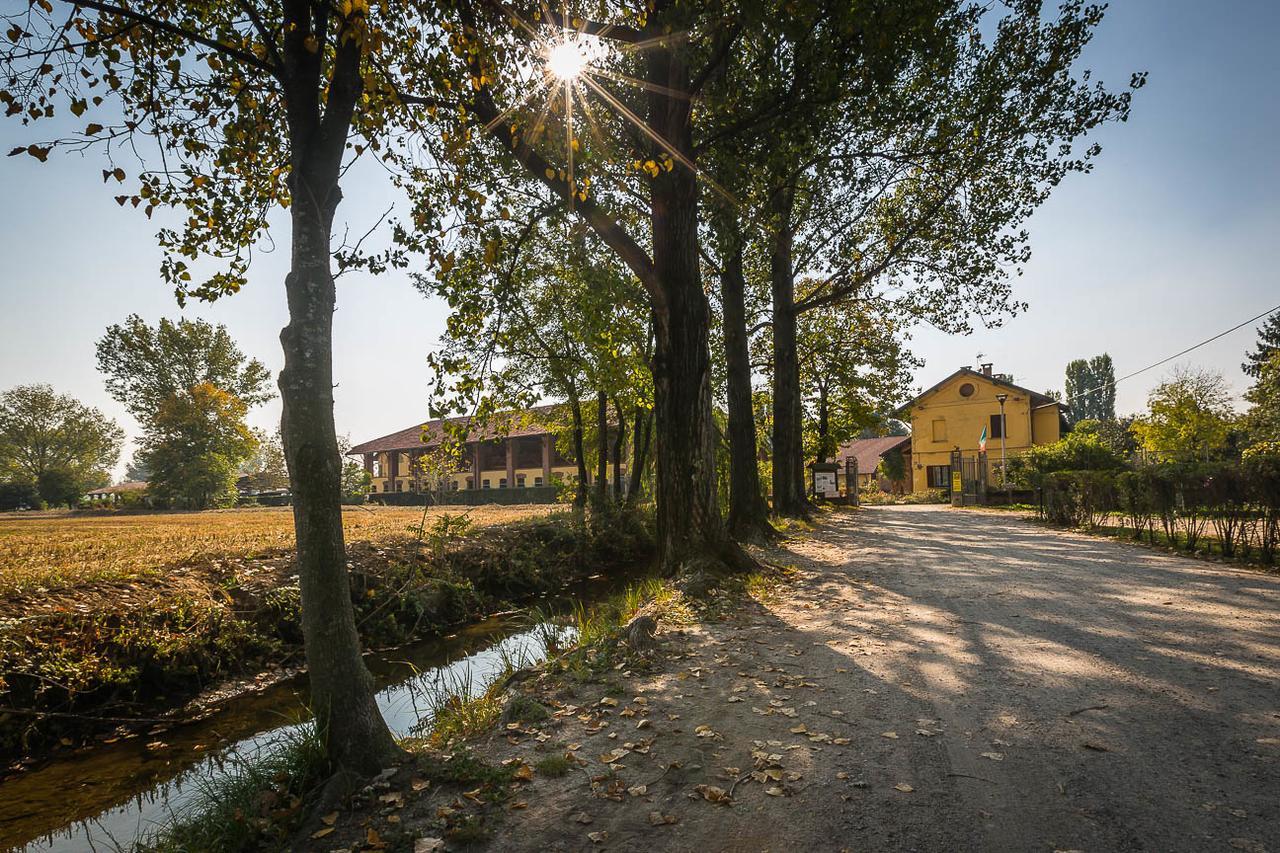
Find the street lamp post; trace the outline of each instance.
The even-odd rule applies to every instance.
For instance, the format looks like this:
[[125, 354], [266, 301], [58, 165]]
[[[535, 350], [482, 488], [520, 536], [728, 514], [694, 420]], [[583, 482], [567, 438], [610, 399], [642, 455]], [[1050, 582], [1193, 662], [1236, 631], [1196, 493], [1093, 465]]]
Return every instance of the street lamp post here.
[[[1000, 393], [995, 395], [1000, 407], [1001, 443], [1001, 459], [1002, 489], [1008, 492], [1007, 477], [1007, 450], [1006, 437], [1007, 431], [1005, 413], [1005, 403], [1008, 398], [1008, 394], [1004, 393]], [[1006, 500], [1008, 496], [1006, 493]]]

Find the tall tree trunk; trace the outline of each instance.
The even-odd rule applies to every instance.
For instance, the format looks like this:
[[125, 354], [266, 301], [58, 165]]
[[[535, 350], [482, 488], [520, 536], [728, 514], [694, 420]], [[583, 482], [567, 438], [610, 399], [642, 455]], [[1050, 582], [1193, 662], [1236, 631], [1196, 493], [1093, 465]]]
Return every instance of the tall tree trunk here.
[[654, 414], [653, 410], [644, 411], [637, 405], [634, 415], [632, 458], [626, 499], [628, 506], [635, 506], [639, 501], [642, 492], [644, 470], [647, 464], [647, 456], [652, 435]]
[[605, 391], [597, 391], [597, 450], [598, 454], [597, 467], [597, 474], [594, 491], [595, 510], [603, 510], [607, 500], [608, 458], [609, 445], [608, 426], [608, 398]]
[[613, 402], [617, 425], [613, 451], [613, 499], [615, 503], [620, 503], [623, 497], [623, 484], [621, 466], [625, 444], [626, 428], [625, 416], [621, 406], [615, 397]]
[[290, 478], [297, 548], [296, 563], [300, 579], [302, 627], [310, 685], [310, 700], [328, 756], [337, 768], [367, 778], [389, 765], [399, 751], [375, 703], [373, 679], [364, 664], [353, 611], [346, 564], [341, 509], [341, 464], [333, 416], [332, 335], [335, 289], [330, 267], [330, 221], [340, 196], [336, 170], [331, 175], [313, 176], [308, 168], [294, 168], [295, 181], [306, 183], [297, 196], [321, 199], [321, 205], [297, 204], [291, 207], [293, 232], [292, 263], [286, 282], [290, 321], [280, 334], [285, 360], [278, 379], [283, 405], [281, 431]]
[[[651, 219], [653, 267], [658, 291], [654, 304], [655, 347], [654, 372], [658, 448], [656, 485], [659, 568], [667, 574], [749, 569], [756, 564], [727, 534], [717, 499], [716, 431], [713, 419], [709, 343], [709, 307], [702, 287], [698, 238], [698, 186], [696, 174], [686, 163], [675, 163], [651, 181]], [[648, 124], [688, 162], [693, 162], [691, 99], [672, 96], [670, 92], [689, 92], [690, 80], [683, 44], [648, 50], [648, 79], [658, 85], [648, 93]]]
[[819, 381], [818, 386], [819, 397], [818, 402], [817, 445], [817, 461], [826, 462], [829, 456], [834, 456], [834, 448], [830, 445], [829, 410], [829, 398], [827, 386]]
[[773, 466], [772, 477], [774, 512], [786, 516], [806, 516], [809, 510], [804, 487], [801, 402], [797, 342], [797, 316], [794, 305], [793, 233], [791, 224], [794, 190], [789, 187], [779, 190], [773, 201], [773, 232], [770, 250], [770, 272], [773, 309], [773, 428], [772, 438]]
[[362, 659], [347, 573], [341, 511], [341, 464], [333, 416], [332, 321], [337, 296], [330, 266], [332, 221], [341, 197], [338, 178], [355, 107], [361, 92], [362, 39], [346, 37], [345, 25], [340, 25], [329, 81], [322, 83], [322, 60], [312, 45], [327, 42], [329, 15], [312, 17], [312, 4], [289, 0], [282, 5], [286, 22], [283, 39], [285, 95], [291, 152], [292, 224], [291, 267], [285, 282], [290, 321], [280, 334], [285, 362], [278, 379], [283, 406], [281, 432], [292, 491], [296, 541], [296, 566], [300, 577], [302, 627], [310, 686], [310, 700], [320, 737], [343, 788], [351, 776], [374, 776], [400, 753], [375, 703], [373, 680]]
[[726, 248], [722, 278], [723, 330], [727, 379], [728, 429], [730, 448], [730, 485], [727, 527], [731, 535], [742, 541], [757, 541], [773, 537], [774, 531], [768, 520], [768, 510], [760, 485], [755, 419], [752, 397], [751, 372], [746, 324], [745, 294], [746, 284], [743, 269], [743, 244], [735, 238], [732, 246]]
[[583, 420], [580, 402], [575, 387], [571, 402], [573, 429], [572, 439], [577, 468], [578, 481], [576, 487], [574, 502], [574, 506], [580, 509], [586, 507], [588, 491], [588, 471], [586, 462]]

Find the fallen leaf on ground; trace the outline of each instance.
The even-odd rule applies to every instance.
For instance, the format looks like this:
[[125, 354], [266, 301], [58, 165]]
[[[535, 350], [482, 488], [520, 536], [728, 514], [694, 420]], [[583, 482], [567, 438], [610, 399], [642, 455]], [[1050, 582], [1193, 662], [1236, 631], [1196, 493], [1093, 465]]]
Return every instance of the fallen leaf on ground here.
[[594, 843], [599, 844], [604, 842], [608, 837], [608, 832], [606, 831], [589, 832], [587, 837]]
[[1005, 756], [1001, 753], [995, 752], [983, 752], [979, 754], [985, 758], [995, 761], [1003, 761]]
[[702, 784], [695, 787], [696, 791], [701, 794], [704, 799], [710, 802], [720, 804], [727, 804], [730, 798], [725, 790], [716, 786], [710, 785]]
[[580, 812], [571, 819], [580, 824], [589, 824], [593, 822], [593, 818], [588, 814], [584, 812]]
[[647, 785], [642, 784], [642, 785], [635, 786], [627, 789], [628, 794], [634, 797], [644, 796], [647, 792]]
[[910, 793], [914, 791], [914, 787], [909, 784], [903, 783], [898, 783], [893, 787], [898, 791], [906, 793]]
[[677, 823], [679, 819], [674, 815], [665, 815], [659, 811], [649, 811], [648, 818], [649, 823], [653, 826], [668, 825]]
[[528, 763], [522, 763], [518, 769], [514, 772], [513, 776], [514, 780], [527, 782], [532, 781], [534, 776], [533, 769]]
[[311, 834], [311, 839], [320, 839], [334, 832], [334, 828], [331, 826], [327, 826]]
[[881, 733], [881, 737], [889, 739], [898, 739], [898, 734], [893, 731], [887, 731]]
[[326, 826], [333, 826], [336, 822], [339, 816], [339, 813], [335, 811], [320, 818], [321, 822]]
[[435, 837], [422, 837], [415, 840], [414, 844], [413, 853], [442, 853], [445, 849], [445, 843], [442, 839]]

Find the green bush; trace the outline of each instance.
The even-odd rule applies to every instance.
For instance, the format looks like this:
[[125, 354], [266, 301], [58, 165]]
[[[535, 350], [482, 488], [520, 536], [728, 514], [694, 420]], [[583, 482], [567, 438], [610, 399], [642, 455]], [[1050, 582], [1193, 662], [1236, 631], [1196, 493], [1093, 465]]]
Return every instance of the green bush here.
[[1035, 446], [1008, 461], [1008, 475], [1011, 483], [1026, 488], [1040, 488], [1044, 486], [1046, 477], [1057, 472], [1099, 471], [1116, 472], [1125, 469], [1126, 463], [1098, 434], [1086, 432], [1071, 432], [1057, 442]]
[[1054, 471], [1036, 474], [1040, 492], [1040, 516], [1051, 523], [1076, 527], [1097, 527], [1110, 513], [1121, 513], [1124, 525], [1132, 528], [1134, 537], [1156, 543], [1159, 530], [1168, 544], [1192, 552], [1206, 548], [1206, 534], [1212, 533], [1224, 558], [1255, 558], [1273, 565], [1280, 550], [1280, 452], [1247, 452], [1241, 461], [1194, 462], [1172, 461], [1125, 470]]
[[1093, 528], [1097, 526], [1105, 516], [1116, 509], [1116, 475], [1109, 471], [1084, 470], [1080, 471], [1058, 471], [1045, 474], [1042, 480], [1043, 497], [1041, 506], [1044, 517], [1052, 523], [1064, 526]]

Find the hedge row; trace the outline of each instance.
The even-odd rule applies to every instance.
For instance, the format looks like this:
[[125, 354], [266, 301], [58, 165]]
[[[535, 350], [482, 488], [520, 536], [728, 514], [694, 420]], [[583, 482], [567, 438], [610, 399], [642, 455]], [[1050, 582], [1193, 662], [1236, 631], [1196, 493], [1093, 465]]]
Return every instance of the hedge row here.
[[1215, 537], [1223, 556], [1275, 564], [1280, 550], [1280, 455], [1257, 455], [1243, 460], [1201, 463], [1169, 462], [1120, 471], [1058, 471], [1041, 476], [1039, 514], [1043, 519], [1058, 525], [1093, 528], [1117, 513], [1136, 538], [1154, 542], [1161, 533], [1169, 544], [1193, 552], [1204, 547], [1207, 534]]

